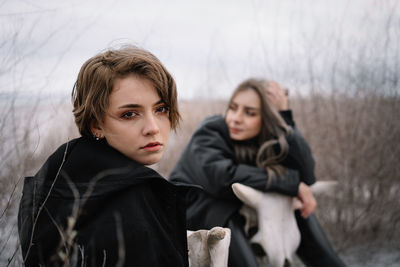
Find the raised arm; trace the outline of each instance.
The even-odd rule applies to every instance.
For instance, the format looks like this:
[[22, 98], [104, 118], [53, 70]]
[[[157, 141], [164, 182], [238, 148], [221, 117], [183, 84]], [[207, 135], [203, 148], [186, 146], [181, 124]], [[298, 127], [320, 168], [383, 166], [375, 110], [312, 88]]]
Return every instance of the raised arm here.
[[275, 107], [287, 124], [293, 128], [293, 133], [287, 137], [287, 139], [289, 146], [289, 152], [285, 162], [285, 167], [293, 168], [299, 171], [301, 181], [299, 186], [298, 197], [302, 203], [301, 213], [303, 217], [307, 217], [315, 210], [317, 203], [313, 195], [309, 185], [314, 184], [316, 180], [314, 171], [315, 167], [315, 163], [310, 146], [296, 126], [293, 119], [292, 112], [289, 108], [288, 89], [284, 89], [277, 82], [270, 82], [267, 92], [267, 96], [269, 103]]
[[292, 112], [289, 108], [288, 89], [282, 88], [277, 82], [271, 81], [266, 93], [269, 103], [277, 109], [287, 124], [293, 128], [293, 133], [287, 137], [287, 139], [289, 146], [289, 152], [285, 162], [285, 167], [294, 168], [300, 172], [300, 180], [309, 186], [316, 181], [314, 172], [315, 166], [315, 162], [309, 145], [297, 127], [294, 121]]

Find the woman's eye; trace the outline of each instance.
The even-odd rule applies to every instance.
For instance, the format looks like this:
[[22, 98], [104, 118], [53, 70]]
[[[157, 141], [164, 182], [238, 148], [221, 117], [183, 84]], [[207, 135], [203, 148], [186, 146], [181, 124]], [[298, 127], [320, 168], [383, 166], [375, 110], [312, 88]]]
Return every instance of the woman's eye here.
[[252, 117], [258, 115], [254, 112], [248, 111], [246, 113], [247, 115]]
[[168, 109], [166, 106], [161, 106], [156, 108], [156, 113], [168, 113], [169, 110]]
[[131, 119], [137, 116], [138, 114], [132, 111], [128, 111], [130, 112], [124, 112], [126, 113], [122, 114], [121, 118], [126, 119]]
[[234, 105], [230, 105], [229, 104], [228, 109], [235, 111], [236, 110], [236, 106]]

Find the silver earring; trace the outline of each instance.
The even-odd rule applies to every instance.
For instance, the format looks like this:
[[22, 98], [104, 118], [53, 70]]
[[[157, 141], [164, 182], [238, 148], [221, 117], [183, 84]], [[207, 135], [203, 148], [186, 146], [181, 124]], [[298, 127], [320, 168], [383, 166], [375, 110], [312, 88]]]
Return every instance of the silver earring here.
[[97, 141], [100, 139], [98, 135], [99, 134], [93, 134], [93, 138]]

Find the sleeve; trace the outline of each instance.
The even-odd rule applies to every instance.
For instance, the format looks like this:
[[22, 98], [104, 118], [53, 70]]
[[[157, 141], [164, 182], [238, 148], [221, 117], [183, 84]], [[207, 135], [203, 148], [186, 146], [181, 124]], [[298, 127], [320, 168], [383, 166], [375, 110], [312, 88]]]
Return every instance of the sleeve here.
[[289, 146], [289, 152], [284, 165], [287, 167], [295, 169], [299, 171], [300, 180], [308, 185], [314, 184], [316, 180], [315, 175], [315, 161], [311, 149], [309, 145], [297, 127], [293, 119], [293, 115], [291, 110], [279, 111], [279, 113], [288, 125], [292, 126], [293, 132], [287, 138]]
[[293, 115], [292, 110], [283, 110], [279, 111], [279, 113], [281, 116], [289, 126], [295, 127], [295, 123], [293, 119]]
[[267, 172], [264, 170], [255, 166], [244, 164], [239, 164], [235, 162], [232, 149], [228, 143], [229, 133], [221, 132], [218, 128], [211, 125], [205, 125], [196, 131], [171, 174], [172, 179], [178, 180], [180, 179], [190, 183], [202, 186], [206, 192], [218, 198], [235, 198], [231, 186], [234, 183], [240, 183], [264, 191], [276, 191], [287, 195], [296, 196], [298, 192], [299, 178], [298, 172], [294, 170], [289, 171], [285, 176], [277, 179], [269, 179]]

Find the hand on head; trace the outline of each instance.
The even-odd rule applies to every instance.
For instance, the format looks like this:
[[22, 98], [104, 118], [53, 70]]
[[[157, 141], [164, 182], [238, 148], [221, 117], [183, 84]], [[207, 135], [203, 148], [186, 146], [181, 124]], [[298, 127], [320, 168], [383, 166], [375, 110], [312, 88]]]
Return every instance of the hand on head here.
[[287, 89], [282, 88], [277, 82], [273, 81], [271, 81], [267, 90], [267, 98], [270, 104], [279, 110], [286, 110], [289, 108], [288, 105], [288, 94]]

